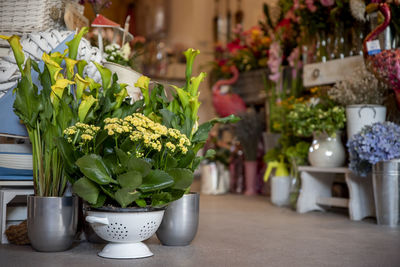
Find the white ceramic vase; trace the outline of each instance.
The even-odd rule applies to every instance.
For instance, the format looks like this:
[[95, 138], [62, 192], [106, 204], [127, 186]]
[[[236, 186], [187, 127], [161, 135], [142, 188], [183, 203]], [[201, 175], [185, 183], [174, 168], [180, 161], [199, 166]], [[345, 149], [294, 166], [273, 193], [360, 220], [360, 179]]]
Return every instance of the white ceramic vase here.
[[308, 155], [308, 159], [311, 165], [315, 167], [324, 167], [328, 168], [339, 167], [343, 166], [345, 162], [345, 149], [342, 143], [341, 139], [340, 132], [337, 132], [335, 136], [330, 136], [325, 133], [314, 134], [314, 138], [310, 147]]
[[384, 122], [386, 118], [386, 107], [379, 105], [348, 105], [346, 107], [347, 129], [347, 137], [350, 138], [355, 134], [361, 131], [362, 128], [367, 125], [371, 125], [377, 122]]
[[134, 85], [137, 81], [142, 75], [128, 67], [124, 66], [111, 62], [105, 62], [104, 65], [107, 68], [118, 75], [118, 82], [120, 83], [124, 83], [128, 84], [127, 89], [129, 95], [132, 99], [132, 102], [141, 99], [141, 93], [140, 89], [134, 86]]

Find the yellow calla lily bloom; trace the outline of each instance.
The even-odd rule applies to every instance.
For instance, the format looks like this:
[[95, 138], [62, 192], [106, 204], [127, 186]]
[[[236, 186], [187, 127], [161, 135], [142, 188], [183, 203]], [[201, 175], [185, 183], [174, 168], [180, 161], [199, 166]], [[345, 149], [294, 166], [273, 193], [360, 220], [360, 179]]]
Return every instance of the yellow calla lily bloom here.
[[47, 68], [50, 73], [52, 84], [54, 84], [57, 82], [55, 81], [59, 79], [59, 73], [62, 69], [58, 63], [51, 58], [49, 54], [43, 52], [42, 59], [44, 61]]
[[67, 78], [71, 80], [75, 72], [74, 73], [74, 68], [75, 66], [78, 62], [79, 61], [66, 57], [64, 59], [66, 64]]
[[90, 82], [84, 79], [77, 73], [75, 76], [74, 80], [77, 85], [76, 94], [77, 99], [81, 99], [82, 96], [84, 91], [90, 84]]
[[22, 65], [23, 65], [25, 61], [25, 56], [22, 47], [20, 43], [20, 37], [15, 35], [11, 36], [8, 36], [0, 35], [0, 38], [8, 41], [12, 49], [19, 69], [23, 76], [23, 70]]
[[64, 90], [68, 85], [75, 84], [74, 82], [66, 79], [58, 79], [54, 85], [52, 86], [51, 87], [52, 91], [50, 95], [51, 101], [52, 102], [54, 107], [57, 107], [59, 103], [59, 99], [62, 98], [62, 97]]

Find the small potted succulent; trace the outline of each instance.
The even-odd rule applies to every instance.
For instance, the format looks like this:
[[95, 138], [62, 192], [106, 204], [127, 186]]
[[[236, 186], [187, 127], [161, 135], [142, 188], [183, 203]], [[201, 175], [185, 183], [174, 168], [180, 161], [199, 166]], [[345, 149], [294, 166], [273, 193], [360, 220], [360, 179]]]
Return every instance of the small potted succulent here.
[[376, 122], [383, 122], [386, 118], [386, 107], [382, 105], [385, 99], [385, 91], [387, 91], [387, 86], [377, 80], [373, 74], [366, 70], [364, 66], [362, 66], [355, 70], [352, 76], [336, 83], [333, 87], [328, 90], [328, 94], [332, 100], [333, 100], [346, 108], [347, 128], [347, 137], [349, 138], [361, 130], [366, 125], [370, 125]]
[[398, 190], [400, 161], [400, 126], [391, 122], [383, 122], [365, 126], [360, 132], [349, 139], [347, 145], [350, 157], [350, 162], [349, 166], [352, 171], [361, 176], [366, 176], [372, 171], [374, 189], [375, 205], [378, 224], [397, 226], [398, 220], [398, 211], [399, 213], [398, 202], [399, 194]]
[[339, 131], [344, 128], [346, 119], [345, 115], [344, 108], [328, 103], [320, 103], [319, 99], [313, 98], [307, 103], [301, 103], [295, 104], [293, 109], [288, 116], [288, 122], [291, 126], [295, 135], [306, 137], [311, 135], [314, 138], [309, 150], [308, 160], [312, 166], [323, 167], [339, 167], [343, 165], [345, 161], [345, 152], [341, 140]]

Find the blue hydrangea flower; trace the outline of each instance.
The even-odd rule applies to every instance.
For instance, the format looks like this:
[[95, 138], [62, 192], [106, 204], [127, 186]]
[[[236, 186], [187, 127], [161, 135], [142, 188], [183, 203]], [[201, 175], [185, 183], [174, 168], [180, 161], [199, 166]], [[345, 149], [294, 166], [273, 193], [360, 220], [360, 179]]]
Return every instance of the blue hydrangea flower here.
[[397, 158], [400, 158], [400, 126], [391, 122], [385, 122], [381, 123], [376, 123], [372, 125], [364, 127], [360, 132], [349, 139], [347, 143], [348, 151], [349, 149], [350, 161], [349, 168], [354, 172], [362, 176], [366, 176], [371, 170], [373, 165], [380, 161], [385, 161]]

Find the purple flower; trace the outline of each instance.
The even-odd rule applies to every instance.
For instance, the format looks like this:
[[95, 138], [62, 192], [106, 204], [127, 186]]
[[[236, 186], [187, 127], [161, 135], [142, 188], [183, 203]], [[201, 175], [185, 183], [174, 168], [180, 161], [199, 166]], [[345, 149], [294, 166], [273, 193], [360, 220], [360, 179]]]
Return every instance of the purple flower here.
[[385, 161], [397, 158], [400, 158], [400, 126], [391, 122], [385, 122], [381, 123], [376, 123], [372, 125], [364, 127], [360, 132], [349, 139], [347, 143], [347, 146], [349, 150], [350, 160], [349, 168], [356, 173], [362, 176], [366, 176], [371, 170], [373, 165], [380, 161]]

